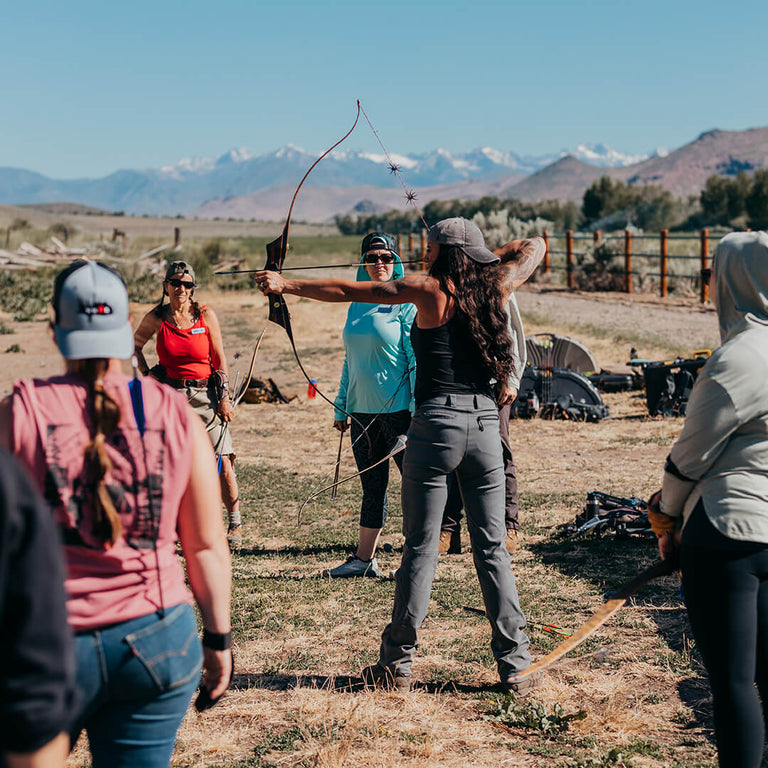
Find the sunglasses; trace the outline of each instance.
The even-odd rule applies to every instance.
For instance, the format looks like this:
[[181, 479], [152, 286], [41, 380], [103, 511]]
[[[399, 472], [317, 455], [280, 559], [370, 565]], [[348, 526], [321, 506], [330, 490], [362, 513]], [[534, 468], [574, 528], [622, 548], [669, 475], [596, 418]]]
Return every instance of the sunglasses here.
[[195, 283], [190, 281], [184, 281], [177, 278], [169, 278], [167, 281], [170, 285], [177, 288], [182, 287], [188, 290], [195, 288]]
[[365, 255], [363, 260], [365, 264], [375, 264], [380, 261], [384, 264], [388, 264], [393, 263], [394, 259], [392, 253], [376, 254], [371, 253]]

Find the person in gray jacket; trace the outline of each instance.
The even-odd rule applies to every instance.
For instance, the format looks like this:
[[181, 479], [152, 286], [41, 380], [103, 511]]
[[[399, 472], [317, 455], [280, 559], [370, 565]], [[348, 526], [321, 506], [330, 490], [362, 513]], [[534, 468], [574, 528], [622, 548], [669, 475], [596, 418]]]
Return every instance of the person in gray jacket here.
[[768, 696], [768, 386], [768, 233], [744, 232], [724, 236], [715, 253], [712, 270], [712, 295], [717, 307], [722, 344], [701, 370], [690, 396], [685, 424], [666, 461], [662, 490], [651, 499], [650, 517], [663, 559], [679, 554], [684, 596], [695, 640], [707, 670], [712, 688], [716, 739], [720, 766], [759, 767], [765, 741], [764, 706]]

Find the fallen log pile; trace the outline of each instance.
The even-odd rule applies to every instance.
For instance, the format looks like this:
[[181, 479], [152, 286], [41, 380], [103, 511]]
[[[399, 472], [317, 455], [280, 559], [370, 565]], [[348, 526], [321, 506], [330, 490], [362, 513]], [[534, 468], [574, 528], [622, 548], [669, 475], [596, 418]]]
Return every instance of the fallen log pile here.
[[[53, 235], [47, 245], [43, 247], [24, 241], [14, 251], [0, 248], [0, 268], [10, 270], [33, 270], [65, 264], [77, 258], [118, 263], [128, 263], [134, 260], [120, 257], [106, 251], [101, 243], [95, 243], [82, 247], [69, 247]], [[139, 263], [145, 271], [155, 274], [164, 274], [166, 267], [165, 259], [159, 254], [172, 246], [164, 243], [140, 255], [133, 263]]]

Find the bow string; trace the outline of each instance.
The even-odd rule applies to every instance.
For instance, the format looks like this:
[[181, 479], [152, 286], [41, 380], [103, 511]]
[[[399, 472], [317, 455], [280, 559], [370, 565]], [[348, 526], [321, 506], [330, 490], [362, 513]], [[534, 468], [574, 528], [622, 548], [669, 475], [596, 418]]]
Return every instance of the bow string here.
[[[288, 240], [292, 212], [300, 190], [309, 175], [317, 165], [353, 132], [359, 120], [361, 109], [360, 101], [357, 99], [357, 113], [352, 127], [337, 141], [320, 155], [312, 164], [303, 176], [296, 189], [292, 198], [283, 231], [279, 237], [266, 245], [267, 258], [264, 269], [269, 271], [282, 272], [289, 245]], [[267, 297], [269, 308], [269, 320], [284, 328], [288, 336], [295, 359], [302, 374], [324, 401], [328, 403], [346, 415], [352, 420], [357, 421], [353, 415], [337, 405], [317, 387], [317, 383], [312, 381], [301, 360], [296, 347], [290, 319], [290, 314], [285, 299], [282, 294], [267, 293]], [[365, 434], [370, 448], [371, 448], [370, 438]]]

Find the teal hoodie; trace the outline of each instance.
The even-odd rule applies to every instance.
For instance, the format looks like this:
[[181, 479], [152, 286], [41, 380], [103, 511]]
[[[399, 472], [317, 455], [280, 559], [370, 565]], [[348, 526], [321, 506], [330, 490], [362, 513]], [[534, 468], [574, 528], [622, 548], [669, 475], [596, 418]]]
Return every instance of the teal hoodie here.
[[[334, 403], [349, 412], [372, 414], [413, 409], [413, 391], [415, 383], [415, 359], [410, 340], [410, 331], [416, 312], [414, 304], [390, 305], [361, 303], [355, 302], [350, 305], [343, 331], [345, 357], [339, 389]], [[404, 276], [403, 267], [398, 255], [394, 254], [393, 280]], [[357, 273], [357, 282], [371, 281], [361, 257]], [[343, 412], [335, 410], [333, 419], [341, 421], [347, 418]]]

